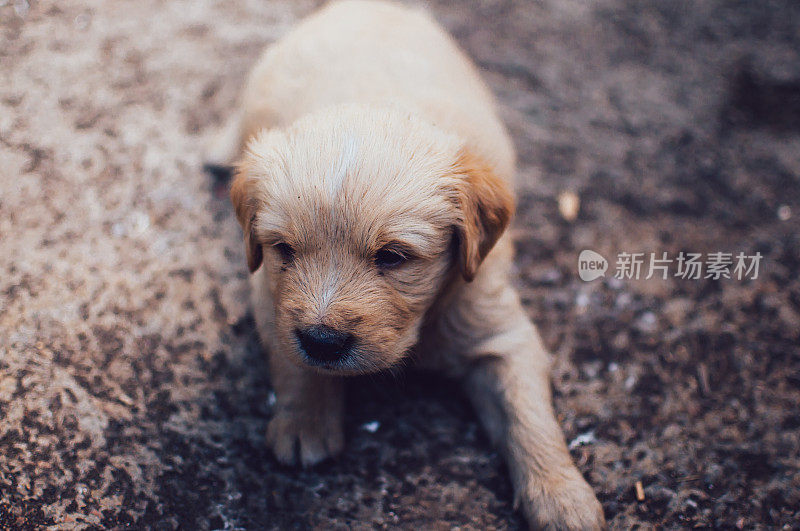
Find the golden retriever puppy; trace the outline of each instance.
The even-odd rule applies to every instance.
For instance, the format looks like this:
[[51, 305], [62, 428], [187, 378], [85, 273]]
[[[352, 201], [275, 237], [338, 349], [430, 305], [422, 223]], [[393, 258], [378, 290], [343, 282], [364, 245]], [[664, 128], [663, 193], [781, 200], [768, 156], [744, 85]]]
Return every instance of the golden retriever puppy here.
[[266, 440], [280, 462], [311, 465], [343, 450], [343, 377], [395, 367], [407, 360], [461, 378], [487, 432], [506, 456], [518, 504], [533, 528], [594, 529], [604, 527], [602, 508], [570, 457], [552, 408], [549, 384], [549, 358], [509, 279], [513, 248], [505, 232], [513, 213], [512, 179], [515, 161], [511, 142], [496, 113], [493, 99], [474, 67], [447, 34], [422, 11], [382, 2], [349, 1], [331, 4], [306, 19], [264, 53], [248, 80], [240, 106], [211, 152], [209, 164], [237, 164], [230, 196], [244, 233], [247, 263], [252, 275], [252, 301], [259, 334], [269, 353], [269, 365], [277, 399]]

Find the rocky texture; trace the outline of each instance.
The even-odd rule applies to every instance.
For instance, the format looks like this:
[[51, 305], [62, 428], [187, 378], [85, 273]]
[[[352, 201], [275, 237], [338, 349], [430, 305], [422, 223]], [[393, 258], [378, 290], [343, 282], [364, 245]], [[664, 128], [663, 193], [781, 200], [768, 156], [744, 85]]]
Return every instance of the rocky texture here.
[[[340, 459], [307, 471], [279, 467], [263, 447], [263, 436], [270, 411], [268, 378], [245, 303], [246, 276], [239, 232], [223, 190], [199, 171], [202, 147], [233, 106], [243, 76], [262, 48], [314, 5], [306, 2], [63, 2], [12, 0], [0, 2], [0, 515], [1, 528], [65, 527], [258, 528], [368, 526], [518, 528], [507, 476], [456, 386], [427, 375], [364, 379], [350, 388], [347, 451]], [[792, 527], [800, 520], [800, 304], [798, 220], [800, 216], [800, 32], [800, 8], [793, 0], [672, 2], [543, 0], [536, 2], [435, 2], [431, 8], [487, 73], [519, 150], [520, 207], [514, 230], [519, 240], [519, 282], [527, 307], [556, 356], [554, 383], [557, 409], [576, 460], [597, 491], [612, 525]], [[618, 252], [761, 252], [764, 256], [758, 280], [579, 281], [576, 255], [586, 247], [612, 258]], [[566, 189], [581, 196], [581, 212], [572, 224], [560, 219], [555, 198]], [[644, 501], [636, 501], [635, 482], [643, 483]]]

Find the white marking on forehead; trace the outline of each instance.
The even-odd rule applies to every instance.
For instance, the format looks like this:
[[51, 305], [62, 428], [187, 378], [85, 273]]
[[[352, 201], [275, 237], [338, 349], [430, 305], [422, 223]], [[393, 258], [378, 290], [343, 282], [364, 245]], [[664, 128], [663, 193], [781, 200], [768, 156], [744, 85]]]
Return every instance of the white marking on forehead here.
[[359, 147], [358, 140], [352, 133], [347, 135], [342, 145], [338, 160], [326, 176], [325, 179], [328, 185], [329, 192], [332, 199], [340, 192], [348, 169], [353, 165], [357, 158]]
[[331, 267], [327, 272], [324, 283], [320, 288], [316, 298], [316, 307], [319, 318], [323, 318], [337, 291], [337, 287], [339, 282], [339, 278], [335, 267]]

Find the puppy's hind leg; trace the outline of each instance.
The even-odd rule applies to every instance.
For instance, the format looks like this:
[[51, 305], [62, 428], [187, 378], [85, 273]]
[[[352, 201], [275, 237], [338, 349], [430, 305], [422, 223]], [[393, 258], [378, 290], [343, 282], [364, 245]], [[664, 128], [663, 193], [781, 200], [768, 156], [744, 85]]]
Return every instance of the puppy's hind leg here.
[[231, 116], [207, 148], [204, 158], [203, 170], [211, 176], [220, 181], [228, 180], [232, 175], [234, 167], [243, 147], [243, 127], [241, 111], [237, 110]]

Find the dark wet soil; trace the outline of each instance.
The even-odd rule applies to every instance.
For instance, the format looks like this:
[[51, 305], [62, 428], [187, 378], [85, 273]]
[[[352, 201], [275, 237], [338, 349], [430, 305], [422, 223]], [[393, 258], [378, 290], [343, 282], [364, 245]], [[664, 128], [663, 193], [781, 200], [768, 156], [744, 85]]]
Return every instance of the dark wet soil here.
[[[142, 2], [0, 2], [0, 246], [0, 527], [173, 528], [520, 528], [507, 475], [456, 384], [432, 375], [412, 373], [360, 379], [348, 392], [347, 449], [339, 459], [306, 471], [280, 467], [266, 450], [262, 439], [270, 412], [268, 375], [245, 304], [245, 269], [239, 233], [224, 193], [200, 171], [202, 147], [233, 107], [244, 74], [263, 47], [314, 6], [309, 2], [171, 3], [149, 0]], [[518, 241], [519, 285], [526, 307], [556, 357], [553, 374], [556, 408], [574, 457], [596, 491], [612, 527], [797, 528], [800, 513], [800, 5], [790, 0], [665, 2], [545, 0], [533, 2], [434, 2], [430, 8], [484, 70], [519, 150], [519, 211], [513, 228]], [[758, 279], [616, 280], [611, 275], [618, 252], [762, 253]], [[577, 255], [592, 248], [613, 262], [605, 278], [586, 284], [577, 275]], [[565, 191], [581, 198], [577, 220], [565, 221], [556, 200]], [[645, 499], [637, 501], [635, 483], [641, 482]]]

